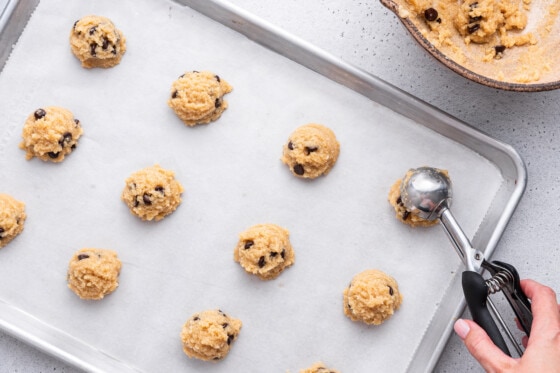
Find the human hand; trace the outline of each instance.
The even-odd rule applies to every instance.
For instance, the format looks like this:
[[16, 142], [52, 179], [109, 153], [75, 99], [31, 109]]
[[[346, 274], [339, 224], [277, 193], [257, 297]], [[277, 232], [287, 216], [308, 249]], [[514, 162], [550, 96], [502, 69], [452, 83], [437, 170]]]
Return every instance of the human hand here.
[[455, 331], [464, 342], [471, 355], [476, 359], [487, 372], [544, 373], [560, 372], [560, 306], [557, 301], [556, 294], [554, 290], [533, 280], [521, 280], [521, 286], [524, 292], [531, 301], [531, 307], [533, 315], [533, 322], [531, 328], [531, 334], [529, 338], [525, 337], [522, 344], [527, 348], [521, 358], [513, 358], [506, 355], [493, 343], [484, 330], [473, 321], [460, 319], [456, 321], [454, 327]]

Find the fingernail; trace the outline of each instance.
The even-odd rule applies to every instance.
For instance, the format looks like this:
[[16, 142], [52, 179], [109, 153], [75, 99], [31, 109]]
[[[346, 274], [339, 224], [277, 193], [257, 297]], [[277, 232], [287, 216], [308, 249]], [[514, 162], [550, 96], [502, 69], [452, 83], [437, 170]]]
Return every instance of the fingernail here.
[[456, 333], [461, 339], [465, 339], [465, 338], [468, 334], [470, 330], [470, 327], [468, 323], [462, 319], [458, 319], [455, 323], [454, 325], [454, 329]]

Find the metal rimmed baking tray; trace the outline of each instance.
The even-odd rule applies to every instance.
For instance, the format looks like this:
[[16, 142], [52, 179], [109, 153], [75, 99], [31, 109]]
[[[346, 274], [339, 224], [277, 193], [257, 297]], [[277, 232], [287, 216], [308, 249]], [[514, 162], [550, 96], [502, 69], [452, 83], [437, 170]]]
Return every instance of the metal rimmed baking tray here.
[[[397, 222], [387, 201], [388, 187], [409, 168], [427, 164], [448, 169], [455, 185], [454, 212], [474, 244], [491, 256], [524, 190], [527, 174], [516, 151], [417, 99], [224, 1], [132, 1], [64, 4], [64, 15], [59, 10], [63, 0], [40, 1], [34, 13], [22, 11], [23, 2], [12, 1], [1, 38], [4, 48], [16, 44], [0, 75], [0, 100], [5, 105], [0, 117], [0, 190], [26, 202], [28, 217], [24, 233], [0, 251], [0, 325], [4, 330], [84, 370], [101, 372], [154, 371], [296, 371], [320, 360], [342, 371], [429, 371], [434, 365], [463, 306], [459, 272], [462, 265], [441, 229], [413, 230]], [[85, 132], [75, 153], [58, 166], [27, 160], [17, 147], [24, 118], [39, 105], [67, 106], [82, 122]], [[235, 87], [227, 97], [230, 106], [218, 122], [192, 129], [183, 126], [165, 104], [172, 81], [187, 69], [212, 69]], [[156, 224], [145, 224], [132, 217], [118, 198], [129, 173], [155, 163], [174, 170], [186, 189], [184, 202], [174, 214]], [[251, 225], [270, 221], [289, 228], [297, 262], [275, 281], [263, 282], [244, 273], [232, 259], [237, 233]], [[376, 328], [352, 322], [342, 315], [342, 292], [353, 275], [367, 268], [380, 268], [398, 279], [405, 303], [389, 321]], [[308, 183], [294, 178], [279, 160], [281, 147], [294, 127], [313, 121], [332, 127], [341, 144], [341, 157], [328, 176]], [[182, 353], [178, 337], [182, 323], [195, 311], [218, 306], [244, 322], [241, 334], [227, 359], [213, 365], [189, 359]], [[127, 36], [128, 50], [120, 65], [110, 70], [83, 70], [70, 53], [67, 38], [74, 20], [92, 12], [110, 17]], [[119, 289], [101, 302], [81, 302], [65, 286], [65, 269], [72, 252], [87, 245], [116, 249], [123, 262]]]

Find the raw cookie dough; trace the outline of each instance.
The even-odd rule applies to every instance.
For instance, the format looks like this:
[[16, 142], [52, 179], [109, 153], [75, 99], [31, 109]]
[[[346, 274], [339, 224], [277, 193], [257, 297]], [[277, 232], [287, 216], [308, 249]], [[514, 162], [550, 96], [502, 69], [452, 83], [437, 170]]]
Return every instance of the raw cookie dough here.
[[525, 29], [527, 22], [527, 15], [530, 5], [530, 0], [465, 0], [461, 1], [451, 0], [406, 0], [416, 14], [420, 15], [437, 37], [433, 39], [440, 45], [453, 44], [451, 39], [453, 34], [457, 32], [463, 37], [465, 44], [474, 43], [488, 43], [490, 47], [499, 46], [509, 47], [536, 44], [536, 39], [532, 33], [521, 34], [517, 31]]
[[288, 141], [283, 147], [282, 162], [289, 166], [291, 172], [297, 177], [313, 179], [319, 176], [328, 174], [337, 160], [340, 150], [340, 146], [332, 130], [320, 124], [310, 123], [297, 128], [289, 137]]
[[232, 91], [233, 87], [217, 75], [208, 71], [194, 71], [187, 72], [174, 81], [171, 88], [171, 96], [168, 101], [168, 104], [182, 121], [189, 126], [194, 126], [198, 124], [205, 124], [218, 119], [228, 106], [228, 102], [223, 99], [224, 95]]
[[82, 134], [83, 130], [78, 119], [75, 119], [72, 113], [68, 110], [60, 107], [51, 106], [37, 109], [34, 113], [29, 115], [24, 125], [22, 135], [23, 140], [19, 145], [20, 148], [26, 151], [26, 159], [30, 159], [36, 157], [44, 161], [60, 162], [76, 148], [78, 140]]
[[[469, 1], [463, 1], [460, 5], [453, 23], [457, 29], [464, 37], [467, 44], [471, 42], [480, 43], [491, 43], [508, 47], [516, 45], [513, 41], [512, 35], [507, 35], [507, 32], [513, 30], [523, 30], [527, 24], [527, 9], [530, 1], [512, 0], [505, 1], [487, 0], [473, 0]], [[523, 43], [516, 43], [523, 45], [531, 42], [532, 34], [525, 34]], [[523, 39], [518, 37], [519, 40]]]
[[401, 18], [408, 18], [420, 33], [426, 39], [447, 58], [476, 73], [496, 80], [514, 83], [530, 83], [538, 81], [556, 81], [558, 76], [555, 62], [558, 61], [558, 52], [554, 51], [557, 40], [558, 28], [555, 24], [559, 18], [560, 2], [534, 3], [530, 0], [394, 0], [399, 4], [398, 13]]
[[115, 251], [105, 249], [85, 248], [75, 252], [68, 266], [67, 280], [68, 286], [72, 291], [82, 299], [93, 300], [98, 300], [104, 298], [104, 296], [114, 291], [118, 286], [118, 278], [121, 267], [121, 261], [119, 260]]
[[181, 338], [185, 354], [191, 358], [195, 358], [206, 361], [214, 361], [224, 359], [230, 350], [233, 341], [237, 339], [242, 325], [241, 321], [227, 315], [220, 310], [206, 310], [195, 314], [188, 319], [183, 326], [181, 334]]
[[15, 199], [9, 195], [0, 193], [0, 248], [4, 247], [23, 231], [26, 217], [25, 208], [25, 204]]
[[293, 264], [295, 260], [295, 255], [289, 239], [289, 231], [275, 224], [259, 224], [251, 227], [239, 235], [239, 240], [234, 252], [234, 260], [239, 263], [247, 272], [256, 275], [264, 280], [268, 280], [276, 278], [285, 269]]
[[395, 311], [399, 308], [402, 302], [402, 296], [399, 291], [398, 285], [394, 278], [379, 270], [365, 270], [354, 277], [349, 285], [344, 291], [343, 296], [344, 314], [354, 321], [361, 321], [367, 324], [379, 325], [392, 316]]
[[126, 50], [126, 40], [121, 31], [117, 29], [111, 20], [101, 16], [91, 15], [82, 18], [74, 23], [70, 36], [71, 51], [81, 62], [83, 68], [93, 68], [97, 67], [104, 68], [109, 68], [119, 64]]
[[162, 168], [158, 165], [154, 165], [140, 170], [130, 175], [125, 181], [126, 185], [122, 192], [121, 199], [126, 203], [129, 208], [131, 213], [137, 216], [143, 220], [154, 220], [158, 221], [175, 211], [182, 201], [181, 195], [184, 190], [182, 186], [175, 178], [174, 172]]
[[[401, 190], [400, 190], [403, 178], [398, 180], [394, 183], [390, 189], [388, 199], [390, 203], [395, 209], [397, 219], [404, 223], [409, 225], [413, 227], [428, 227], [436, 225], [440, 222], [438, 219], [431, 220], [427, 220], [422, 218], [413, 212], [407, 210], [402, 202], [401, 197]], [[448, 176], [448, 170], [439, 170], [447, 176]], [[408, 171], [405, 177], [411, 172], [413, 171]]]
[[322, 362], [318, 362], [309, 367], [310, 368], [300, 370], [299, 373], [339, 373], [339, 371], [333, 369], [327, 368]]

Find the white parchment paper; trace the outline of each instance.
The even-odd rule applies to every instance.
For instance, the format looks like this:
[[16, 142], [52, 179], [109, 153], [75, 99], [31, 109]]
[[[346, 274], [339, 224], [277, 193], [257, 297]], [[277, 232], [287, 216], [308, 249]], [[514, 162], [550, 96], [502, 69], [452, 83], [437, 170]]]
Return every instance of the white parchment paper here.
[[[189, 9], [165, 0], [98, 0], [89, 2], [45, 0], [40, 3], [0, 76], [0, 191], [26, 202], [28, 218], [23, 234], [0, 251], [0, 298], [105, 354], [145, 372], [295, 372], [320, 360], [343, 372], [403, 371], [423, 336], [460, 262], [441, 228], [412, 229], [397, 221], [387, 201], [388, 188], [410, 168], [427, 165], [448, 169], [454, 184], [454, 213], [468, 235], [472, 238], [502, 180], [494, 165], [468, 149], [421, 126], [257, 44]], [[66, 107], [82, 122], [84, 133], [75, 152], [58, 165], [26, 159], [18, 146], [25, 117], [38, 108], [51, 105]], [[166, 104], [173, 80], [189, 70], [212, 70], [235, 87], [227, 97], [229, 107], [217, 122], [193, 128], [185, 127]], [[274, 281], [264, 282], [245, 273], [232, 257], [238, 234], [255, 223], [276, 223], [290, 230], [297, 262]], [[171, 215], [157, 223], [142, 222], [119, 200], [125, 178], [134, 171], [157, 163], [174, 171], [185, 188], [183, 204]], [[377, 327], [351, 322], [342, 313], [342, 292], [354, 275], [368, 268], [378, 268], [396, 277], [405, 301], [392, 319]], [[295, 128], [313, 121], [332, 128], [341, 144], [341, 155], [331, 174], [313, 181], [297, 180], [279, 160], [283, 143]], [[226, 360], [214, 364], [188, 359], [182, 352], [179, 336], [182, 324], [195, 312], [216, 307], [243, 321], [242, 331]], [[68, 37], [74, 21], [90, 13], [110, 17], [126, 36], [128, 51], [119, 65], [111, 69], [84, 70], [70, 52]], [[113, 248], [124, 262], [117, 291], [99, 302], [80, 301], [66, 286], [66, 267], [73, 252], [83, 247]]]

